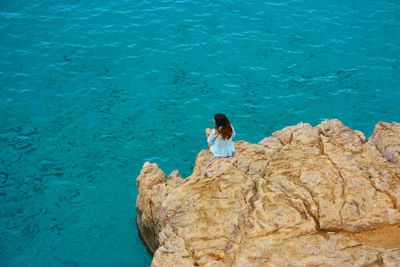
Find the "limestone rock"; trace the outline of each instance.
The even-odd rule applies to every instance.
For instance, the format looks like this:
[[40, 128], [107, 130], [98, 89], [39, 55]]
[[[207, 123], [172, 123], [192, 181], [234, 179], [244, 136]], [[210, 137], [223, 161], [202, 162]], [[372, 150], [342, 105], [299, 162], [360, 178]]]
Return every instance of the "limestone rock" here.
[[394, 122], [390, 124], [383, 122], [379, 122], [375, 127], [374, 133], [368, 141], [376, 145], [377, 148], [384, 157], [391, 162], [396, 163], [400, 168], [400, 123], [396, 123]]
[[[137, 181], [139, 192], [137, 203], [139, 231], [149, 249], [155, 251], [152, 266], [365, 266], [400, 266], [400, 169], [398, 165], [398, 153], [400, 146], [400, 135], [392, 133], [398, 131], [398, 124], [378, 124], [374, 134], [367, 143], [363, 133], [351, 130], [338, 120], [326, 120], [316, 127], [303, 123], [285, 128], [262, 140], [257, 145], [241, 141], [235, 142], [236, 151], [231, 158], [216, 158], [207, 150], [203, 150], [198, 154], [192, 175], [183, 180], [176, 170], [165, 179], [165, 175], [156, 164], [145, 163]], [[386, 153], [392, 160], [387, 160]]]

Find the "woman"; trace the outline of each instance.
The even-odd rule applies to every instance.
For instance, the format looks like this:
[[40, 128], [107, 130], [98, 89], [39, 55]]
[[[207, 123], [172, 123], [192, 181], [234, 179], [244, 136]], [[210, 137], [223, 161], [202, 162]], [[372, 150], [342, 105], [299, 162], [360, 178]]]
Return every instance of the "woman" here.
[[214, 156], [219, 157], [228, 157], [232, 156], [232, 155], [235, 150], [232, 138], [235, 137], [235, 132], [228, 119], [224, 114], [219, 113], [214, 115], [214, 121], [216, 125], [213, 129], [207, 128], [206, 131], [207, 141], [209, 145], [210, 150]]

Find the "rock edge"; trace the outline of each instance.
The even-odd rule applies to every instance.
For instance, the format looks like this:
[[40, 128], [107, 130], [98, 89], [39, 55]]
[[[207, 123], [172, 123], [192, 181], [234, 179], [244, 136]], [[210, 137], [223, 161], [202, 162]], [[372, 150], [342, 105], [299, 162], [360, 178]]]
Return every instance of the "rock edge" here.
[[152, 266], [361, 266], [400, 266], [400, 163], [399, 159], [400, 143], [400, 124], [379, 122], [376, 126], [374, 133], [368, 141], [362, 132], [352, 130], [336, 119], [325, 121], [315, 127], [305, 123], [287, 127], [262, 140], [257, 145], [241, 141], [235, 142], [235, 156], [226, 159], [213, 157], [209, 150], [202, 150], [198, 155], [193, 174], [184, 180], [176, 170], [165, 179], [165, 175], [157, 165], [146, 162], [137, 180], [139, 192], [136, 205], [138, 213], [137, 224], [146, 246], [154, 255]]

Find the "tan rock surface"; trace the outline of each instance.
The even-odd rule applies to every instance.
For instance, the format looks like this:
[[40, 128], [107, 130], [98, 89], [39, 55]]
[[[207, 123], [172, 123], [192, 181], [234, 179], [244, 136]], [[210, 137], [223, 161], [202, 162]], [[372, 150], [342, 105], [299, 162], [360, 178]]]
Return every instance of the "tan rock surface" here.
[[400, 123], [396, 123], [394, 122], [390, 124], [383, 122], [379, 122], [375, 127], [374, 133], [368, 141], [376, 145], [377, 148], [385, 158], [391, 162], [396, 163], [400, 168]]
[[392, 133], [397, 130], [398, 124], [386, 124], [382, 127], [378, 124], [371, 139], [367, 142], [363, 133], [349, 129], [338, 120], [326, 120], [316, 127], [303, 123], [285, 128], [264, 139], [257, 144], [252, 144], [242, 141], [235, 142], [236, 153], [231, 158], [214, 158], [207, 149], [199, 153], [192, 175], [183, 180], [176, 170], [167, 178], [156, 164], [146, 163], [137, 179], [139, 194], [137, 202], [138, 226], [148, 247], [155, 250], [152, 266], [400, 266], [400, 170], [394, 157], [388, 159], [382, 156], [385, 150], [400, 151], [400, 136]]

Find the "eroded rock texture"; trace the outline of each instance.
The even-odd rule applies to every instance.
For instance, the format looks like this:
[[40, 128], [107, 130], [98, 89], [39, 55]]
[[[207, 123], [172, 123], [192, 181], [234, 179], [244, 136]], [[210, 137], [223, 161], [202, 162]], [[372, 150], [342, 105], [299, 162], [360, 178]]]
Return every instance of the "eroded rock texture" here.
[[383, 156], [400, 167], [400, 123], [394, 123], [390, 124], [388, 123], [380, 122], [375, 126], [375, 130], [369, 141], [374, 143]]
[[139, 194], [137, 202], [138, 226], [148, 246], [155, 251], [152, 266], [400, 266], [400, 180], [399, 153], [400, 143], [399, 124], [378, 123], [373, 136], [367, 142], [363, 133], [349, 129], [338, 120], [326, 120], [316, 127], [303, 123], [285, 128], [255, 144], [242, 141], [235, 142], [236, 152], [232, 158], [214, 158], [207, 149], [200, 152], [192, 175], [183, 180], [176, 170], [166, 178], [156, 164], [146, 163], [137, 179]]

